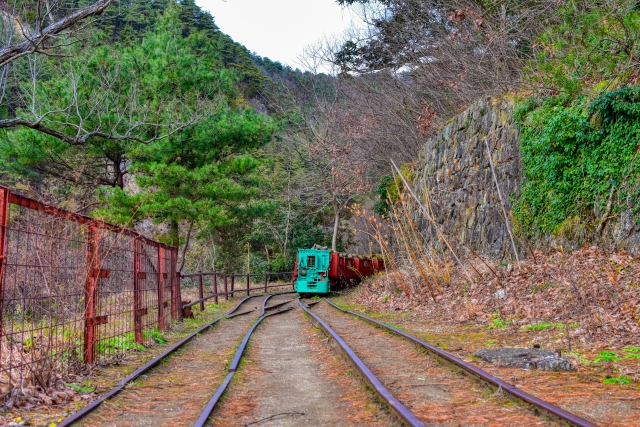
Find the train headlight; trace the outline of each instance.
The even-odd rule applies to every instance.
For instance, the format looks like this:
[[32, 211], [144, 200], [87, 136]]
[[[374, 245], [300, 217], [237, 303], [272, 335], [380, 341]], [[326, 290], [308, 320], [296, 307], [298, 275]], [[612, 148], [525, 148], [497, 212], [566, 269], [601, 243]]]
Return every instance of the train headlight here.
[[302, 276], [306, 276], [307, 272], [305, 269], [301, 269], [300, 271], [300, 275]]

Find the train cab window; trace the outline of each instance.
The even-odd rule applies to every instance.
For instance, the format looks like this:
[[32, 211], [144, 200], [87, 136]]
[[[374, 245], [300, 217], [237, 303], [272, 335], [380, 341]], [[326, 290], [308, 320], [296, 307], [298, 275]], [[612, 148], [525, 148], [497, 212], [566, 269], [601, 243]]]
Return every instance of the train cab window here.
[[311, 268], [315, 267], [315, 256], [308, 256], [307, 263], [307, 267], [309, 268]]

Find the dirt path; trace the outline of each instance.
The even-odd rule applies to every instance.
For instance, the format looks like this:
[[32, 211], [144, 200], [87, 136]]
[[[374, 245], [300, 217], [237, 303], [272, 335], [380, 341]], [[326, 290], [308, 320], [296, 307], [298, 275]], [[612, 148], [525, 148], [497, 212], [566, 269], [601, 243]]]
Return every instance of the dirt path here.
[[429, 425], [444, 426], [519, 426], [554, 425], [517, 406], [512, 402], [498, 395], [494, 395], [463, 376], [440, 366], [436, 361], [417, 349], [412, 343], [341, 313], [322, 302], [312, 309], [335, 330], [352, 348], [395, 396], [412, 410], [418, 417]]
[[326, 341], [319, 331], [312, 328], [300, 309], [266, 319], [253, 336], [237, 382], [230, 387], [228, 395], [212, 415], [212, 426], [251, 426], [270, 427], [293, 426], [393, 426], [392, 419], [382, 409], [371, 401], [369, 394], [353, 375], [349, 375], [349, 369], [335, 352], [327, 346]]
[[[147, 374], [143, 376], [114, 398], [106, 402], [97, 410], [78, 423], [85, 426], [135, 427], [156, 426], [192, 426], [200, 412], [226, 373], [227, 366], [238, 344], [252, 323], [259, 315], [263, 298], [253, 298], [242, 305], [237, 312], [258, 308], [253, 313], [222, 321], [212, 329], [192, 341]], [[270, 304], [288, 299], [291, 296], [282, 295], [270, 298]]]

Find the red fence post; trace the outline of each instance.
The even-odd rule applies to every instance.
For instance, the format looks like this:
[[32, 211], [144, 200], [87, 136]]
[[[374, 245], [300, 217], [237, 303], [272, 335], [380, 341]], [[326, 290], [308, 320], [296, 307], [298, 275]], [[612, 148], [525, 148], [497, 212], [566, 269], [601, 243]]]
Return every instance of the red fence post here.
[[180, 288], [180, 274], [177, 270], [177, 249], [175, 250], [171, 250], [171, 261], [172, 265], [171, 272], [171, 279], [172, 307], [172, 320], [182, 320], [182, 304]]
[[157, 281], [158, 285], [158, 329], [162, 331], [166, 330], [165, 315], [165, 299], [164, 290], [166, 278], [165, 253], [163, 246], [158, 246], [158, 277]]
[[233, 299], [234, 295], [234, 290], [235, 278], [235, 274], [231, 275], [231, 296]]
[[246, 285], [247, 292], [247, 296], [250, 296], [250, 274], [247, 274]]
[[266, 294], [268, 291], [268, 272], [265, 273], [264, 291]]
[[228, 300], [229, 298], [228, 291], [227, 276], [225, 273], [224, 278], [224, 286], [225, 300]]
[[142, 320], [142, 301], [140, 277], [141, 265], [140, 259], [141, 243], [136, 237], [133, 241], [134, 255], [134, 259], [133, 304], [134, 326], [134, 331], [135, 341], [139, 343], [144, 343]]
[[170, 261], [169, 278], [171, 297], [170, 296], [171, 306], [171, 317], [172, 321], [178, 320], [178, 312], [181, 311], [176, 302], [175, 287], [175, 283], [174, 283], [176, 272], [176, 266], [177, 264], [174, 258], [174, 252], [175, 251], [171, 250], [170, 255]]
[[[203, 283], [202, 272], [200, 269], [198, 272], [198, 278], [199, 298], [202, 300], [204, 297]], [[203, 302], [205, 301], [200, 301], [200, 310], [204, 312], [205, 307]]]
[[100, 274], [99, 251], [99, 239], [98, 230], [95, 225], [90, 225], [88, 229], [87, 250], [86, 254], [87, 268], [87, 274], [85, 284], [85, 302], [84, 325], [84, 345], [83, 349], [84, 361], [87, 365], [95, 363], [96, 350], [95, 345], [97, 341], [97, 318], [98, 280]]
[[217, 273], [214, 271], [212, 276], [213, 286], [214, 300], [215, 304], [218, 304], [218, 296], [217, 277]]
[[9, 209], [8, 210], [10, 190], [7, 188], [0, 187], [0, 338], [2, 334], [3, 305], [4, 301], [3, 284], [4, 270], [4, 266], [6, 263], [6, 230], [8, 225]]

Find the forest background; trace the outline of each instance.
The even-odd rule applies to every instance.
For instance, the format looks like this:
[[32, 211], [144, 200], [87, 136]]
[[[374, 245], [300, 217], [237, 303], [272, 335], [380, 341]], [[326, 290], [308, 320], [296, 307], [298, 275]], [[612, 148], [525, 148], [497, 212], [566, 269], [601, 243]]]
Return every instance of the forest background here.
[[[630, 0], [578, 1], [526, 0], [449, 1], [425, 0], [338, 0], [358, 13], [366, 26], [309, 47], [301, 57], [306, 72], [255, 55], [220, 31], [211, 16], [191, 0], [127, 1], [28, 1], [0, 2], [2, 47], [0, 107], [0, 178], [3, 184], [40, 200], [128, 226], [181, 248], [181, 268], [187, 270], [290, 271], [297, 248], [321, 244], [341, 251], [364, 252], [379, 250], [367, 235], [357, 237], [351, 229], [352, 207], [362, 205], [387, 218], [405, 185], [391, 174], [390, 158], [410, 177], [413, 160], [426, 139], [478, 97], [507, 95], [516, 99], [516, 116], [522, 131], [521, 148], [524, 182], [520, 194], [511, 195], [514, 221], [530, 245], [572, 227], [581, 244], [600, 241], [606, 220], [628, 209], [637, 225], [639, 183], [640, 100], [639, 69], [640, 3]], [[94, 6], [94, 12], [38, 44], [37, 48], [9, 57], [2, 54], [76, 12]]]

